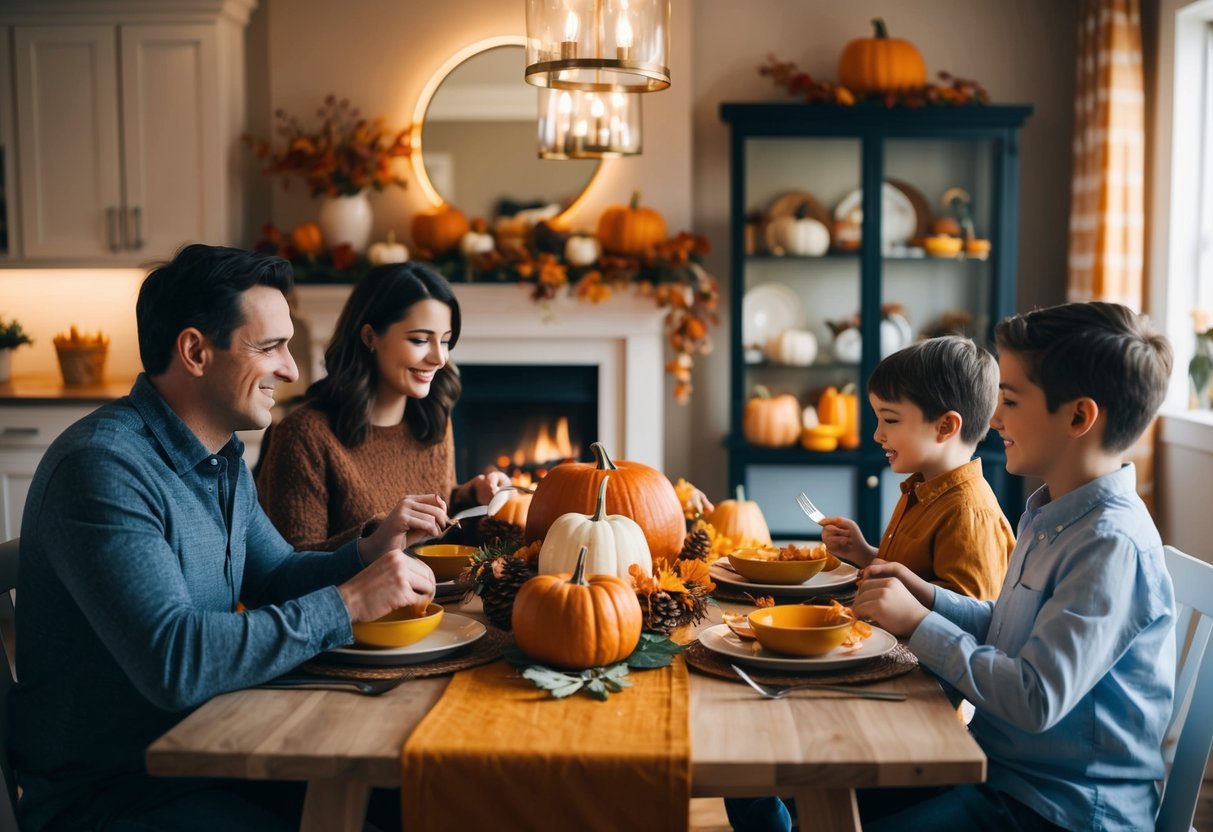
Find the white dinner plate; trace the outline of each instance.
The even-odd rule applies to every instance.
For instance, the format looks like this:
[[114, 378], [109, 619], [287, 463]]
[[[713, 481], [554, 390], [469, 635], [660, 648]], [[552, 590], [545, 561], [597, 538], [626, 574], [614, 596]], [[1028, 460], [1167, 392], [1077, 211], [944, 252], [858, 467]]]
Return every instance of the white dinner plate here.
[[747, 290], [743, 298], [742, 321], [743, 346], [763, 349], [769, 339], [786, 329], [803, 329], [807, 320], [805, 310], [799, 295], [789, 286], [776, 282], [766, 282]]
[[320, 654], [320, 658], [344, 664], [375, 665], [407, 665], [436, 660], [472, 643], [484, 636], [488, 630], [484, 624], [465, 616], [447, 612], [444, 616], [437, 629], [432, 633], [414, 644], [395, 648], [366, 648], [354, 646], [339, 648]]
[[[917, 231], [917, 216], [914, 206], [905, 193], [892, 184], [885, 182], [882, 189], [882, 209], [881, 228], [882, 250], [887, 251], [892, 248], [907, 245]], [[862, 190], [856, 189], [848, 194], [837, 206], [834, 213], [836, 219], [844, 219], [857, 209], [862, 210]]]
[[705, 629], [699, 635], [699, 641], [706, 648], [733, 661], [755, 667], [801, 672], [806, 671], [825, 671], [871, 660], [887, 654], [897, 646], [897, 639], [889, 633], [872, 624], [872, 635], [855, 648], [839, 647], [824, 655], [811, 657], [797, 657], [766, 650], [754, 640], [743, 640], [732, 632], [726, 624], [719, 624]]
[[819, 573], [801, 584], [772, 584], [753, 582], [741, 576], [722, 558], [713, 563], [710, 568], [710, 577], [716, 582], [740, 591], [776, 595], [793, 595], [806, 596], [816, 594], [828, 589], [834, 589], [847, 586], [855, 582], [859, 573], [856, 568], [844, 562], [832, 570]]

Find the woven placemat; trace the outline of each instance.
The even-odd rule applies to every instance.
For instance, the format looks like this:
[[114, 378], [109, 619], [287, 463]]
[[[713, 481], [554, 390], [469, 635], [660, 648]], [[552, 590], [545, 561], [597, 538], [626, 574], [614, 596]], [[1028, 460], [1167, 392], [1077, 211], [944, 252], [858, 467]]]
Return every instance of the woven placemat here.
[[[811, 595], [790, 597], [777, 595], [772, 595], [777, 604], [827, 601], [833, 599], [847, 606], [851, 605], [856, 595], [856, 586], [852, 584], [835, 591], [825, 590]], [[752, 596], [759, 597], [763, 595], [763, 591], [756, 591], [748, 594], [744, 591], [717, 583], [712, 595], [719, 600], [754, 604]]]
[[400, 679], [405, 680], [443, 675], [495, 661], [513, 641], [512, 634], [487, 624], [487, 633], [463, 651], [430, 662], [408, 665], [349, 665], [315, 660], [307, 662], [300, 666], [301, 670], [309, 673], [340, 678], [367, 679]]
[[[918, 665], [918, 659], [903, 645], [899, 644], [887, 654], [863, 663], [831, 671], [812, 671], [801, 673], [794, 673], [746, 666], [745, 671], [758, 682], [776, 685], [803, 684], [807, 683], [834, 684], [867, 683], [895, 677], [913, 671]], [[684, 655], [689, 666], [705, 673], [744, 684], [731, 668], [728, 660], [696, 641], [688, 645]]]

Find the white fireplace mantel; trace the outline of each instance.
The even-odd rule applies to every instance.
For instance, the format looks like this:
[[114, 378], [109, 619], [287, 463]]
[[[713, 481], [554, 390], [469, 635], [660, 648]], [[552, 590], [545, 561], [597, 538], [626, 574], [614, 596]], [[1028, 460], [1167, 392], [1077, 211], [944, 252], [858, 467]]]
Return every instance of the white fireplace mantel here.
[[[462, 315], [462, 332], [451, 358], [457, 363], [484, 365], [534, 365], [539, 378], [545, 365], [587, 365], [598, 367], [598, 436], [615, 458], [628, 459], [664, 470], [663, 406], [665, 397], [663, 350], [664, 313], [650, 299], [621, 293], [600, 304], [585, 303], [565, 296], [554, 299], [545, 310], [530, 298], [530, 285], [516, 284], [489, 285], [453, 284]], [[310, 374], [312, 380], [324, 375], [323, 354], [351, 286], [313, 286], [303, 285], [296, 287], [295, 312], [308, 329], [311, 347]]]

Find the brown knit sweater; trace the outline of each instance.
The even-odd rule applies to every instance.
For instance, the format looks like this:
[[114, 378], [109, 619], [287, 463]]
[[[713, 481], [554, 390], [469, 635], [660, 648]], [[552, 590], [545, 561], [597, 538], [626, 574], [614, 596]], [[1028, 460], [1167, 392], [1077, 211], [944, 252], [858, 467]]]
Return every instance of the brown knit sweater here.
[[273, 427], [257, 481], [258, 496], [269, 518], [288, 542], [303, 550], [332, 550], [358, 535], [363, 525], [380, 512], [386, 512], [407, 494], [439, 494], [449, 502], [455, 484], [453, 440], [449, 424], [444, 441], [426, 446], [416, 439], [404, 423], [389, 427], [373, 427], [370, 439], [355, 448], [346, 447], [334, 434], [324, 413], [310, 405], [303, 405]]

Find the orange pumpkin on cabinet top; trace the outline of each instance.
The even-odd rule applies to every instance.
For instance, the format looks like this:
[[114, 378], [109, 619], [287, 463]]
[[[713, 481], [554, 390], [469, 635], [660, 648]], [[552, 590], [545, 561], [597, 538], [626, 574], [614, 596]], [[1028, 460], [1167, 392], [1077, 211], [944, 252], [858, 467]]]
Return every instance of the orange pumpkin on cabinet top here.
[[654, 565], [672, 562], [681, 550], [686, 531], [685, 520], [680, 502], [671, 483], [660, 471], [641, 463], [624, 460], [612, 461], [602, 444], [597, 442], [590, 445], [597, 461], [593, 463], [566, 462], [554, 467], [537, 484], [528, 514], [524, 538], [527, 543], [544, 538], [555, 521], [566, 513], [593, 514], [600, 483], [605, 476], [611, 476], [611, 486], [606, 498], [606, 512], [632, 518], [643, 531]]
[[767, 447], [785, 447], [795, 444], [801, 433], [801, 408], [797, 399], [789, 394], [772, 396], [767, 388], [760, 385], [755, 387], [755, 395], [747, 401], [743, 413], [743, 436], [752, 444]]
[[659, 212], [639, 205], [640, 193], [635, 191], [629, 205], [615, 205], [605, 208], [598, 222], [597, 236], [603, 247], [609, 253], [627, 255], [640, 255], [667, 239], [667, 230], [665, 220]]
[[469, 231], [470, 225], [465, 215], [451, 205], [445, 205], [435, 211], [418, 214], [413, 218], [411, 230], [415, 248], [424, 249], [435, 255], [444, 254], [453, 250], [457, 247], [465, 234]]
[[739, 547], [761, 546], [771, 544], [772, 540], [767, 523], [757, 502], [746, 500], [744, 486], [738, 485], [736, 491], [736, 499], [723, 500], [706, 519], [718, 533], [729, 538]]
[[926, 81], [926, 65], [918, 49], [911, 42], [898, 38], [890, 38], [883, 19], [872, 19], [875, 37], [854, 39], [845, 46], [839, 58], [838, 71], [840, 83], [856, 94], [893, 92], [923, 86]]

